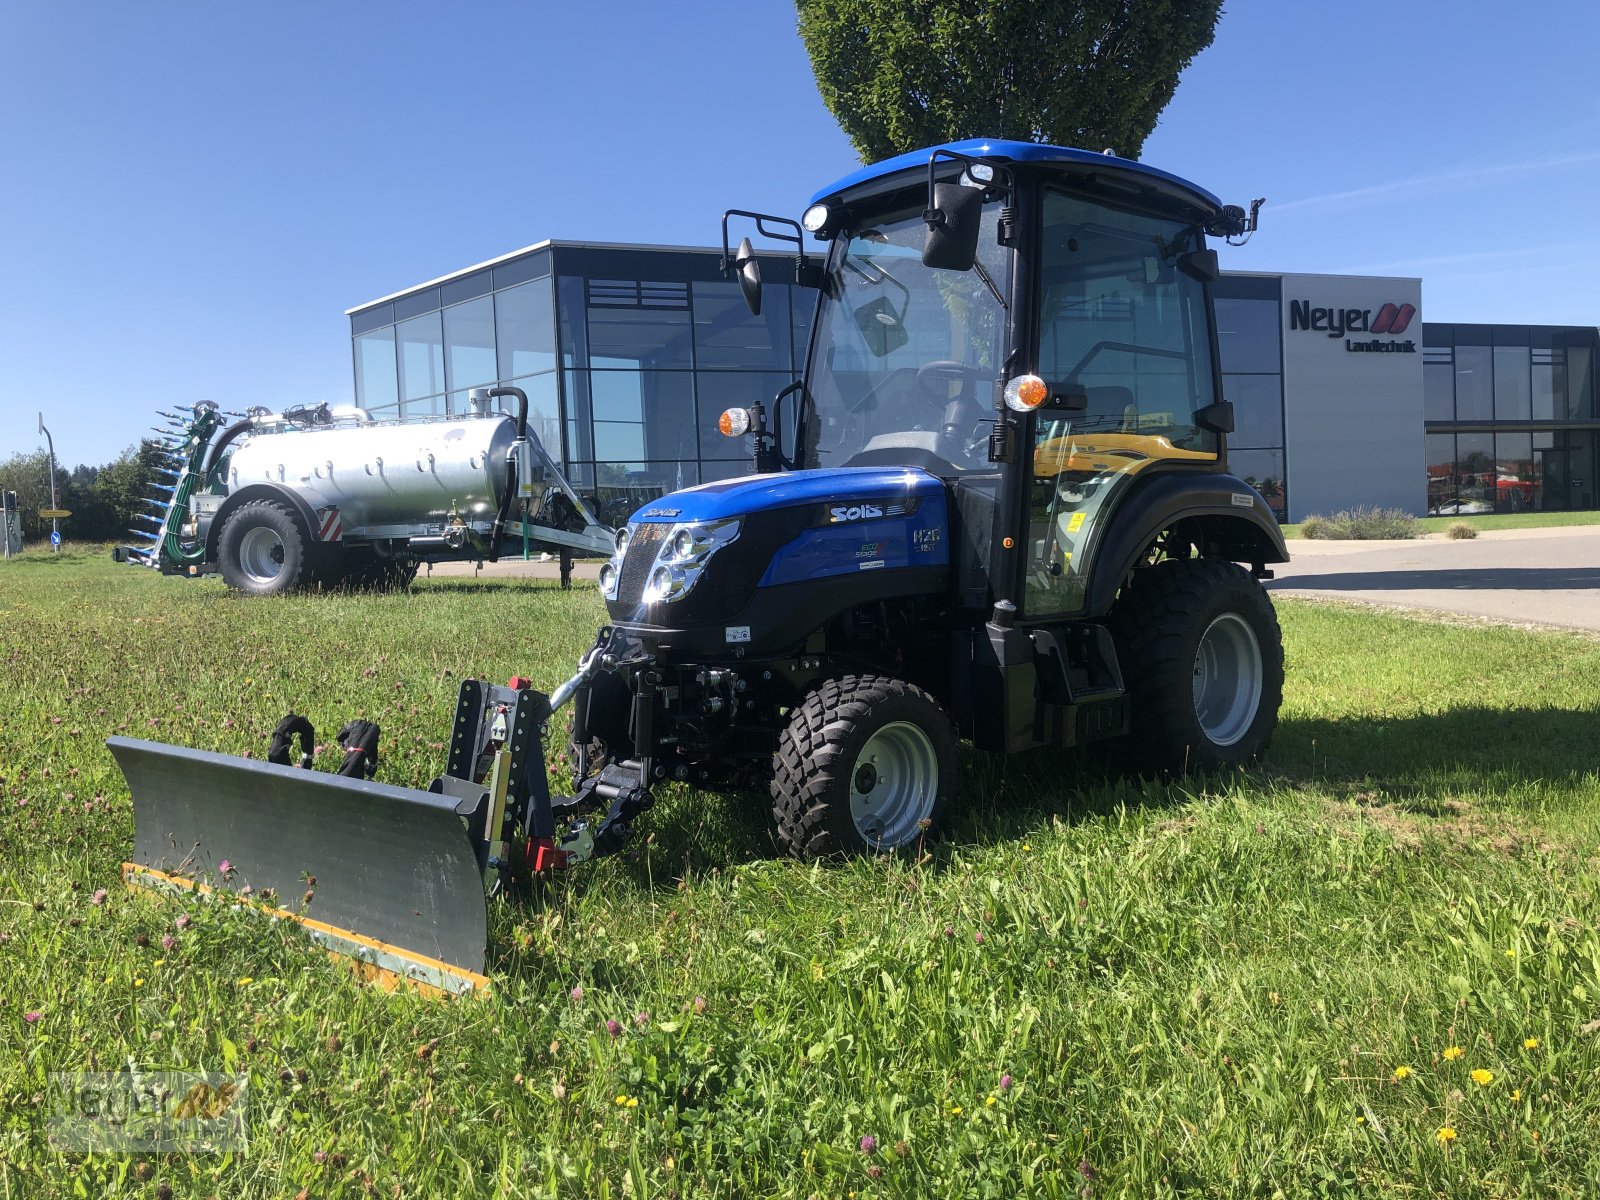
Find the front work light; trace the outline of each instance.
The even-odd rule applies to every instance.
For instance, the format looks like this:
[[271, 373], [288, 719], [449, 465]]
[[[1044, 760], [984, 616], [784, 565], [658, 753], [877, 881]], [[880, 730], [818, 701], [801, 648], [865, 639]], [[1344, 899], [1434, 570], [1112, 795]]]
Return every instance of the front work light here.
[[1048, 399], [1049, 390], [1044, 381], [1036, 375], [1027, 374], [1013, 378], [1007, 382], [1004, 391], [1004, 397], [1007, 407], [1019, 413], [1027, 413], [1035, 410]]
[[825, 204], [814, 204], [805, 210], [802, 217], [802, 225], [808, 232], [821, 233], [828, 227], [832, 214], [830, 208]]
[[723, 436], [738, 437], [745, 435], [751, 429], [751, 417], [748, 410], [740, 408], [731, 408], [724, 411], [718, 419], [718, 427]]

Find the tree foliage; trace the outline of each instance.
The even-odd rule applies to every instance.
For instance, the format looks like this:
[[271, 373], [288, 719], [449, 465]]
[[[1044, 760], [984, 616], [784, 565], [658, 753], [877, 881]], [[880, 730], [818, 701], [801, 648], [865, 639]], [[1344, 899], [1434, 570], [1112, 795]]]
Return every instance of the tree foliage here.
[[[80, 465], [69, 471], [58, 462], [56, 469], [56, 503], [74, 515], [60, 523], [63, 539], [77, 541], [128, 541], [136, 513], [153, 511], [144, 503], [153, 493], [160, 453], [156, 443], [146, 441], [128, 449], [114, 461], [101, 467]], [[43, 448], [27, 454], [18, 453], [0, 463], [0, 488], [17, 493], [25, 542], [47, 537], [52, 523], [37, 516], [38, 509], [50, 507], [49, 455]]]
[[1212, 42], [1222, 0], [872, 0], [796, 0], [799, 24], [822, 97], [865, 162], [964, 137], [990, 137], [1054, 143], [1137, 156], [1175, 90], [1181, 71]]

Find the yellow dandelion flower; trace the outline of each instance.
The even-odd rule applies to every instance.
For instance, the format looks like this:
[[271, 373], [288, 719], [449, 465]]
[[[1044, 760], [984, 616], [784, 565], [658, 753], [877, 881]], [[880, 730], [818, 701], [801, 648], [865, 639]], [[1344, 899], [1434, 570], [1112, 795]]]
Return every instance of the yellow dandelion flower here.
[[1452, 1127], [1446, 1125], [1439, 1128], [1435, 1136], [1438, 1142], [1442, 1145], [1446, 1146], [1457, 1138], [1457, 1131]]
[[997, 1102], [996, 1097], [990, 1094], [985, 1101], [985, 1107], [993, 1107]]
[[950, 1115], [954, 1116], [958, 1116], [962, 1114], [963, 1110], [960, 1106], [953, 1106], [948, 1109]]
[[1487, 1086], [1493, 1081], [1495, 1077], [1492, 1071], [1480, 1068], [1470, 1072], [1470, 1078], [1480, 1086]]
[[1516, 956], [1516, 951], [1513, 949], [1508, 949], [1504, 952], [1506, 957], [1515, 958]]
[[1031, 852], [1031, 844], [1024, 842], [1021, 847], [1022, 851], [1027, 852]]
[[152, 964], [152, 968], [157, 968], [163, 965], [166, 960], [164, 958], [155, 960]]
[[1450, 1046], [1444, 1050], [1442, 1056], [1445, 1060], [1450, 1061], [1456, 1060], [1464, 1056], [1464, 1050], [1458, 1046]]
[[1393, 1078], [1398, 1081], [1403, 1080], [1409, 1077], [1411, 1073], [1411, 1069], [1407, 1065], [1402, 1065], [1395, 1068], [1393, 1072]]
[[133, 982], [133, 987], [141, 987], [145, 982], [143, 978], [136, 978]]
[[1511, 1101], [1515, 1102], [1520, 1101], [1522, 1094], [1521, 1089], [1514, 1089], [1510, 1095]]
[[253, 977], [247, 976], [238, 978], [237, 982], [237, 986], [244, 987], [254, 982]]
[[615, 1098], [615, 1104], [618, 1106], [626, 1106], [629, 1098], [626, 1094], [618, 1094]]
[[1529, 1050], [1536, 1049], [1540, 1044], [1540, 1039], [1536, 1037], [1529, 1037], [1524, 1040], [1524, 1048]]
[[626, 1108], [633, 1109], [638, 1107], [638, 1099], [630, 1096], [627, 1101]]

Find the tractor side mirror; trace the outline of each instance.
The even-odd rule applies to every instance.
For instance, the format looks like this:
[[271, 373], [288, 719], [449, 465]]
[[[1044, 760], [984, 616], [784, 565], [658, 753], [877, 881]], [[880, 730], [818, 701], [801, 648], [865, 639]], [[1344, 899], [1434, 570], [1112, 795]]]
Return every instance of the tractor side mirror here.
[[924, 212], [923, 218], [928, 227], [922, 255], [923, 264], [931, 268], [965, 272], [971, 270], [975, 262], [980, 231], [983, 189], [943, 182], [933, 184], [933, 206]]
[[1235, 427], [1234, 407], [1231, 402], [1223, 401], [1201, 408], [1195, 412], [1194, 419], [1197, 426], [1208, 431], [1221, 434], [1231, 434]]
[[755, 255], [751, 241], [747, 236], [741, 240], [733, 262], [743, 298], [752, 315], [760, 316], [762, 283], [759, 262]]
[[1205, 249], [1184, 254], [1179, 259], [1179, 268], [1193, 278], [1203, 283], [1216, 283], [1220, 277], [1220, 271], [1218, 255], [1214, 249]]

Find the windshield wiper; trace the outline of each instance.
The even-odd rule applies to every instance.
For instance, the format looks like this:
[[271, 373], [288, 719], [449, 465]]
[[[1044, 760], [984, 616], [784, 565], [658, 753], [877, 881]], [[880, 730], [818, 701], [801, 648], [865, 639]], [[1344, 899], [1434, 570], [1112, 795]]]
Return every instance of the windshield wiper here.
[[1001, 292], [981, 262], [974, 259], [973, 266], [975, 271], [1005, 312], [1010, 312]]

